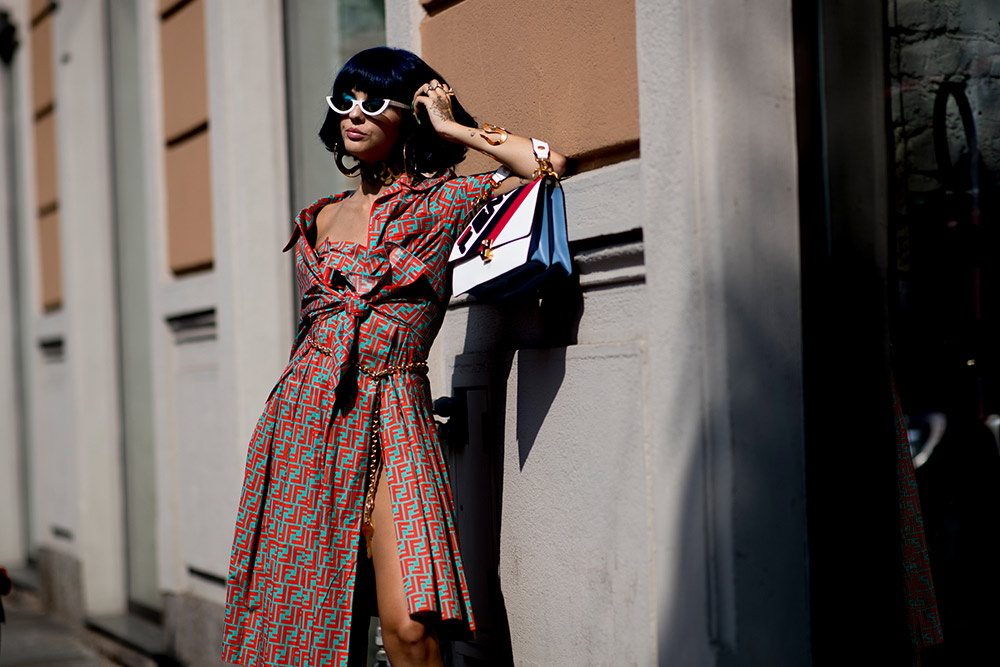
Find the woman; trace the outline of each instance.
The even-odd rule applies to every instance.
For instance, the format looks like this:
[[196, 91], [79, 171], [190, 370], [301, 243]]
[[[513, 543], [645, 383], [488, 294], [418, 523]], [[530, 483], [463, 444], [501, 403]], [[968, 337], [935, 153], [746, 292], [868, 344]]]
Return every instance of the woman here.
[[[438, 632], [471, 632], [475, 627], [458, 547], [448, 476], [433, 422], [425, 359], [443, 317], [448, 298], [447, 259], [458, 231], [479, 200], [492, 192], [501, 178], [491, 174], [457, 178], [452, 170], [470, 147], [492, 156], [521, 178], [529, 178], [539, 167], [531, 141], [492, 126], [479, 130], [442, 77], [409, 51], [377, 47], [355, 55], [336, 77], [320, 136], [343, 173], [362, 177], [358, 189], [319, 200], [299, 213], [287, 250], [295, 246], [298, 283], [302, 296], [300, 322], [289, 365], [271, 393], [251, 441], [232, 557], [227, 598], [224, 658], [243, 665], [347, 665], [349, 657], [362, 661], [369, 623], [372, 580], [387, 654], [394, 667], [441, 664]], [[553, 152], [550, 166], [561, 174], [566, 159]]]

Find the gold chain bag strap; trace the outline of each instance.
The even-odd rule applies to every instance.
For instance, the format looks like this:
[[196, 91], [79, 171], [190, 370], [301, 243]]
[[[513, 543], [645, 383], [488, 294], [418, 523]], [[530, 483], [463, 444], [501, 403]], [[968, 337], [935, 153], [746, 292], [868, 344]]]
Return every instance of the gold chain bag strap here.
[[[572, 259], [569, 247], [564, 198], [558, 175], [552, 166], [550, 148], [546, 142], [531, 138], [531, 143], [537, 166], [529, 183], [495, 197], [490, 197], [494, 188], [488, 188], [465, 228], [457, 237], [449, 256], [454, 295], [469, 294], [479, 299], [500, 300], [534, 292], [549, 282], [564, 278], [572, 273]], [[497, 183], [505, 176], [498, 170], [494, 178]], [[502, 134], [503, 129], [490, 127], [489, 132]]]

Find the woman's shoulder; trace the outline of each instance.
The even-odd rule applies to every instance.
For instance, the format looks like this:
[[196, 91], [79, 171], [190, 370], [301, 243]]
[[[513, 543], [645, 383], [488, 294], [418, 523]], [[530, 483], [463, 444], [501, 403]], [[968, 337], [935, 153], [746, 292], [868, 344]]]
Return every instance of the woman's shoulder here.
[[354, 190], [347, 190], [336, 194], [321, 197], [305, 207], [301, 209], [296, 217], [296, 222], [305, 227], [312, 223], [319, 212], [323, 210], [328, 205], [339, 202], [351, 195]]
[[300, 210], [293, 222], [291, 236], [283, 248], [284, 253], [294, 247], [300, 236], [306, 239], [309, 244], [315, 247], [315, 239], [316, 233], [315, 224], [321, 210], [331, 204], [344, 200], [353, 191], [345, 191], [338, 194], [322, 197]]
[[494, 172], [466, 175], [457, 175], [452, 172], [449, 177], [441, 181], [440, 186], [437, 190], [438, 196], [452, 202], [468, 199], [474, 200], [479, 198], [485, 191], [493, 187]]
[[314, 222], [317, 216], [325, 207], [343, 200], [350, 195], [352, 191], [345, 191], [332, 195], [321, 197], [301, 209], [296, 216], [295, 221], [299, 227], [306, 228]]
[[453, 189], [462, 189], [489, 179], [496, 172], [489, 172], [478, 174], [459, 175], [452, 168], [442, 174], [403, 175], [402, 180], [403, 184], [410, 190], [418, 192], [425, 191], [436, 191], [442, 188]]
[[465, 175], [456, 175], [452, 173], [446, 177], [437, 179], [432, 188], [424, 194], [424, 204], [426, 213], [437, 218], [443, 223], [452, 228], [466, 220], [478, 204], [493, 191], [495, 184], [492, 173]]

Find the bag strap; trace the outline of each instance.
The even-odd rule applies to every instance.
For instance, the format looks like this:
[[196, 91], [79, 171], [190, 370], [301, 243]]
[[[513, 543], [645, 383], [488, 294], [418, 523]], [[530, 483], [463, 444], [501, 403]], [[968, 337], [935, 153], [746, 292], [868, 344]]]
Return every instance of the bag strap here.
[[537, 160], [548, 160], [550, 155], [550, 148], [547, 142], [533, 138], [531, 138], [533, 152]]
[[533, 152], [539, 167], [532, 173], [532, 179], [537, 179], [547, 175], [553, 177], [558, 180], [559, 176], [554, 170], [550, 161], [550, 147], [546, 142], [533, 138], [531, 138]]
[[510, 176], [512, 172], [510, 170], [506, 165], [503, 165], [496, 170], [495, 170], [491, 176], [491, 179], [495, 187], [500, 184]]

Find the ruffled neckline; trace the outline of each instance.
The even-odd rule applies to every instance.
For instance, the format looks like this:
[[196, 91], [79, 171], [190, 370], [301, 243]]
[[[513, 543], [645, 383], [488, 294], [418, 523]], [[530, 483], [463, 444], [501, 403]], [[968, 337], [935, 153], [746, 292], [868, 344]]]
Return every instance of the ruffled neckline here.
[[334, 250], [343, 251], [351, 248], [367, 250], [368, 246], [357, 241], [341, 240], [332, 240], [328, 235], [319, 245], [315, 250], [318, 256], [322, 257]]
[[[324, 206], [341, 201], [355, 192], [355, 190], [348, 190], [335, 195], [321, 198], [300, 211], [295, 221], [295, 227], [290, 238], [284, 247], [284, 251], [290, 250], [301, 236], [307, 246], [317, 259], [328, 251], [321, 253], [320, 249], [309, 244], [306, 232], [309, 227], [315, 224], [316, 215]], [[406, 190], [412, 193], [427, 191], [454, 176], [454, 172], [450, 171], [437, 177], [416, 179], [408, 174], [403, 174], [391, 185], [379, 194], [375, 203], [390, 197], [401, 191]], [[371, 250], [372, 233], [369, 228], [368, 239], [368, 245], [355, 242], [346, 242], [336, 241], [332, 243], [350, 243]], [[374, 236], [379, 239], [381, 231]]]

